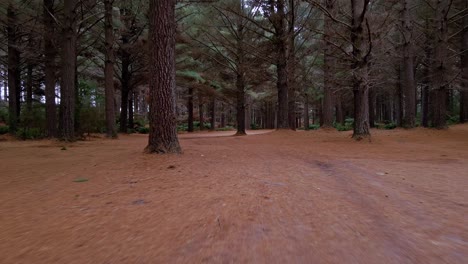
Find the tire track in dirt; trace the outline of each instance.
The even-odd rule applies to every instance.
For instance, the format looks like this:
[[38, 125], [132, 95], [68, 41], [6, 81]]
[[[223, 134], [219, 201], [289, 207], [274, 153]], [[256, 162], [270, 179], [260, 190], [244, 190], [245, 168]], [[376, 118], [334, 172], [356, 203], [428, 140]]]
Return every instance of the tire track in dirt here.
[[[463, 263], [463, 257], [464, 253], [462, 243], [458, 246], [452, 246], [453, 254], [444, 256], [436, 254], [427, 246], [429, 241], [424, 241], [423, 234], [421, 227], [428, 229], [438, 229], [442, 225], [435, 220], [438, 218], [430, 217], [430, 212], [410, 201], [403, 199], [400, 195], [398, 191], [393, 189], [384, 182], [378, 177], [366, 170], [359, 167], [348, 160], [338, 160], [330, 162], [320, 161], [315, 161], [314, 164], [335, 181], [337, 188], [329, 191], [333, 192], [338, 196], [345, 197], [350, 203], [353, 209], [370, 218], [380, 232], [375, 234], [374, 237], [382, 241], [385, 246], [386, 253], [398, 263], [413, 263], [421, 261], [421, 256], [425, 256], [424, 258], [425, 263]], [[340, 190], [345, 190], [345, 193], [336, 193]], [[388, 203], [388, 207], [384, 206]], [[417, 260], [414, 256], [418, 256]]]

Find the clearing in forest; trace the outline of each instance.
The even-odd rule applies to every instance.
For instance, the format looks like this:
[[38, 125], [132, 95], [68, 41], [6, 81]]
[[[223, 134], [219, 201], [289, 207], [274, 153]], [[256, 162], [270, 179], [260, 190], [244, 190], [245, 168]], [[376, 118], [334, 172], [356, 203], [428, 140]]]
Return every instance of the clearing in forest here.
[[202, 262], [263, 263], [465, 263], [468, 258], [468, 125], [457, 125], [445, 131], [421, 129], [410, 130], [373, 131], [373, 142], [356, 142], [350, 139], [350, 133], [330, 131], [276, 131], [243, 137], [230, 137], [229, 131], [180, 135], [184, 155], [145, 155], [143, 149], [147, 143], [147, 135], [122, 135], [118, 140], [94, 139], [66, 145], [56, 141], [16, 141], [0, 142], [0, 263], [198, 263]]

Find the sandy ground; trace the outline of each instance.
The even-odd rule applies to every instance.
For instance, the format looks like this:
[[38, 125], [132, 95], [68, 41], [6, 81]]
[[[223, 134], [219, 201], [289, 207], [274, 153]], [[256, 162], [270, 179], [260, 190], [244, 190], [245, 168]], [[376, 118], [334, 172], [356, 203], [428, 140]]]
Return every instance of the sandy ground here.
[[0, 263], [325, 263], [468, 263], [468, 125], [459, 125], [444, 131], [417, 129], [413, 130], [373, 131], [373, 142], [353, 142], [349, 132], [322, 131], [298, 132], [256, 131], [257, 135], [230, 138], [231, 132], [217, 132], [180, 135], [184, 154], [164, 156], [142, 154], [148, 138], [144, 135], [122, 135], [119, 140], [96, 139], [65, 145], [57, 141], [0, 142]]

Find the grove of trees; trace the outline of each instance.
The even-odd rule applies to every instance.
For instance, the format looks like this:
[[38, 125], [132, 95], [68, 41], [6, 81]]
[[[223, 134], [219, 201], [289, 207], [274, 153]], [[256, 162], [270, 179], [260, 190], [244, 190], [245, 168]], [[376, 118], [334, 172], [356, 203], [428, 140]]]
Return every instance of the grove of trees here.
[[49, 137], [72, 141], [87, 133], [105, 133], [109, 137], [117, 137], [117, 132], [128, 133], [133, 132], [150, 133], [147, 152], [155, 153], [180, 152], [176, 131], [215, 130], [237, 129], [237, 135], [245, 135], [246, 129], [325, 129], [352, 130], [354, 139], [370, 138], [372, 127], [387, 129], [396, 127], [413, 128], [419, 126], [445, 129], [449, 124], [468, 122], [468, 1], [464, 0], [212, 0], [195, 1], [156, 0], [5, 0], [0, 3], [0, 129], [25, 138]]

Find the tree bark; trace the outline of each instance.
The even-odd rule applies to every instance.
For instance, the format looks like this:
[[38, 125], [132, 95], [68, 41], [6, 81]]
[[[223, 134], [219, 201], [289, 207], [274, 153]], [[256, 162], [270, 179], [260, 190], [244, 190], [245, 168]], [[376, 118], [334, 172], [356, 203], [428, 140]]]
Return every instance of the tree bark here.
[[429, 18], [425, 18], [425, 22], [426, 42], [424, 48], [425, 58], [424, 56], [425, 64], [423, 74], [424, 74], [423, 81], [421, 97], [421, 107], [422, 111], [421, 116], [421, 123], [423, 127], [429, 127], [430, 117], [430, 83], [431, 75], [430, 77], [431, 72], [430, 67], [431, 63], [432, 51], [430, 28]]
[[134, 92], [132, 88], [129, 92], [128, 105], [128, 128], [133, 129], [134, 129], [134, 103], [133, 105], [134, 99]]
[[[462, 51], [461, 56], [461, 66], [462, 74], [461, 72], [462, 80], [462, 88], [460, 92], [460, 123], [465, 123], [468, 119], [468, 15], [465, 14], [462, 25], [463, 26], [461, 47]], [[468, 8], [468, 1], [465, 1], [464, 7], [466, 11]]]
[[199, 129], [200, 131], [204, 130], [204, 111], [203, 106], [204, 106], [203, 102], [203, 98], [201, 92], [202, 91], [198, 91], [198, 99], [199, 103], [198, 107], [199, 113]]
[[106, 124], [106, 136], [109, 138], [116, 137], [117, 135], [115, 128], [115, 120], [114, 97], [114, 51], [113, 47], [114, 41], [112, 9], [113, 0], [104, 0], [105, 12], [105, 67], [105, 102]]
[[433, 110], [432, 111], [432, 127], [439, 129], [443, 129], [447, 127], [446, 122], [446, 110], [447, 108], [446, 103], [448, 80], [447, 76], [448, 68], [447, 62], [448, 52], [448, 32], [447, 17], [451, 1], [447, 1], [437, 0], [436, 13], [433, 26], [434, 34], [433, 59], [431, 71], [431, 81], [432, 91], [434, 101], [432, 103]]
[[18, 125], [20, 112], [20, 103], [19, 96], [21, 92], [20, 77], [20, 53], [17, 46], [18, 44], [17, 27], [16, 23], [17, 17], [16, 10], [11, 1], [8, 6], [7, 13], [7, 17], [8, 23], [7, 27], [8, 45], [8, 89], [9, 97], [8, 95], [9, 109], [9, 129], [11, 133], [15, 133]]
[[151, 46], [149, 67], [150, 85], [150, 111], [149, 115], [150, 123], [149, 143], [145, 150], [148, 153], [180, 153], [181, 150], [178, 139], [177, 132], [175, 92], [175, 35], [176, 31], [175, 8], [176, 0], [150, 0], [149, 16], [150, 20], [149, 34]]
[[193, 99], [193, 88], [189, 87], [191, 88], [188, 88], [187, 108], [188, 110], [188, 132], [193, 132], [194, 130], [194, 119], [193, 106], [194, 108]]
[[221, 121], [220, 119], [221, 123], [220, 125], [223, 129], [226, 125], [225, 109], [225, 106], [223, 102], [221, 102], [221, 119], [220, 117]]
[[336, 116], [336, 123], [340, 124], [344, 124], [344, 120], [343, 105], [341, 99], [341, 95], [339, 92], [337, 96], [335, 96]]
[[57, 53], [54, 46], [55, 24], [53, 17], [54, 15], [54, 0], [44, 0], [43, 12], [44, 30], [44, 56], [45, 68], [44, 72], [45, 76], [45, 89], [46, 111], [46, 133], [48, 137], [57, 137], [57, 121], [56, 96], [55, 92], [56, 86], [56, 67], [55, 60]]
[[286, 24], [285, 5], [284, 0], [276, 0], [274, 5], [272, 1], [270, 5], [270, 10], [272, 14], [270, 18], [275, 29], [274, 44], [275, 42], [276, 54], [277, 87], [278, 97], [277, 122], [277, 129], [289, 129], [288, 106], [289, 101], [288, 98], [288, 83], [287, 79], [288, 75], [287, 64], [287, 35]]
[[296, 25], [295, 16], [295, 0], [289, 0], [289, 19], [288, 42], [288, 55], [287, 68], [288, 74], [287, 78], [288, 96], [288, 114], [289, 128], [295, 131], [297, 126], [296, 121], [296, 92], [295, 73], [296, 69], [295, 64], [296, 59], [295, 46], [295, 37], [296, 39], [295, 30], [295, 23]]
[[26, 104], [28, 112], [31, 112], [32, 110], [32, 105], [33, 87], [33, 65], [30, 63], [28, 63], [27, 67], [27, 71], [26, 90]]
[[64, 0], [64, 19], [62, 25], [63, 25], [62, 60], [61, 62], [62, 66], [61, 92], [60, 109], [60, 136], [63, 140], [70, 141], [75, 140], [75, 115], [76, 85], [75, 80], [76, 68], [76, 15], [75, 8], [77, 3], [76, 0]]
[[[329, 16], [325, 15], [324, 22], [324, 36], [323, 34], [324, 42], [324, 94], [322, 108], [322, 119], [323, 127], [333, 127], [333, 89], [334, 77], [333, 70], [334, 66], [333, 49], [332, 44], [330, 43], [332, 36], [332, 25], [333, 21]], [[334, 14], [334, 4], [336, 0], [325, 0], [326, 8], [330, 14]]]
[[236, 135], [246, 135], [245, 116], [245, 87], [244, 78], [243, 74], [238, 73], [236, 79], [236, 94], [237, 98], [236, 112], [237, 130]]
[[304, 124], [304, 128], [306, 131], [309, 130], [310, 123], [309, 120], [310, 119], [309, 114], [309, 97], [308, 93], [304, 93]]
[[216, 111], [215, 113], [216, 105], [216, 100], [214, 96], [212, 96], [210, 106], [210, 130], [213, 131], [216, 129]]
[[[370, 46], [366, 44], [366, 39], [364, 29], [366, 27], [365, 23], [367, 22], [367, 6], [370, 0], [352, 0], [352, 20], [351, 39], [353, 47], [353, 52], [354, 61], [352, 64], [352, 77], [354, 100], [354, 124], [353, 139], [360, 140], [364, 138], [370, 138], [369, 109], [369, 105], [368, 92], [369, 88], [368, 83], [368, 59]], [[369, 43], [372, 41], [368, 38]]]
[[371, 88], [369, 90], [369, 119], [370, 127], [373, 128], [375, 127], [375, 102], [376, 98], [375, 89]]
[[403, 57], [401, 75], [401, 83], [402, 89], [404, 110], [403, 115], [402, 126], [406, 128], [413, 128], [416, 124], [416, 85], [414, 75], [414, 47], [412, 33], [412, 20], [410, 14], [409, 0], [401, 0], [402, 7], [401, 16], [403, 43], [402, 49], [403, 53]]
[[123, 133], [127, 133], [128, 123], [128, 104], [130, 88], [130, 79], [131, 77], [129, 68], [130, 64], [130, 55], [126, 49], [125, 45], [129, 42], [126, 36], [122, 36], [122, 41], [124, 46], [122, 50], [121, 61], [122, 61], [121, 82], [121, 94], [120, 121], [120, 125], [119, 130]]
[[[236, 71], [236, 116], [237, 130], [236, 135], [241, 136], [246, 134], [246, 121], [245, 114], [246, 116], [245, 101], [246, 101], [245, 94], [245, 65], [244, 35], [245, 31], [243, 23], [240, 18], [237, 22], [237, 51], [236, 62], [237, 66]], [[241, 2], [240, 10], [244, 9], [243, 2]]]

